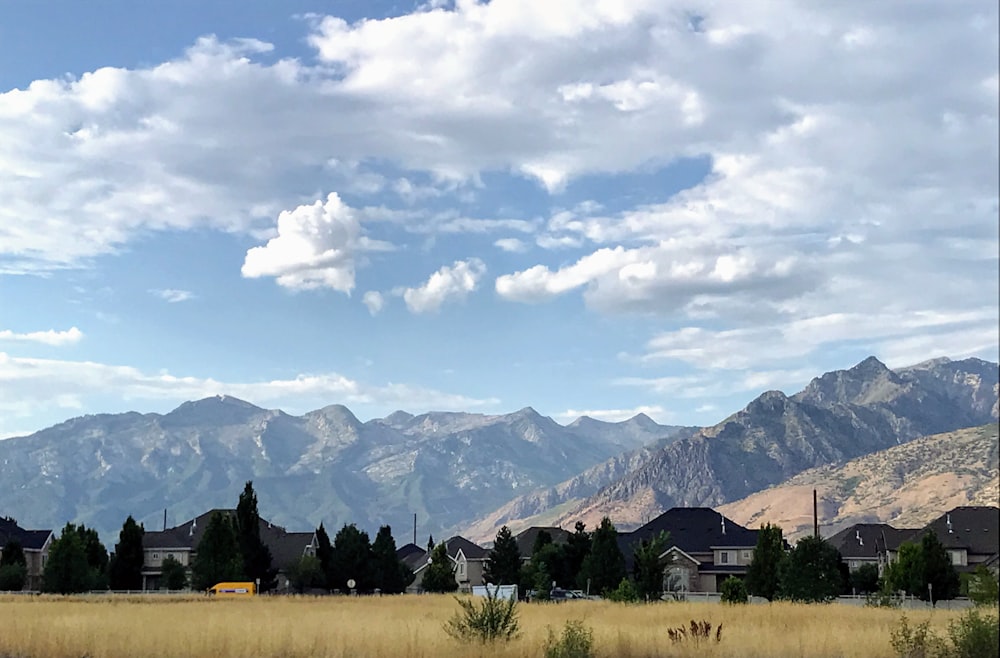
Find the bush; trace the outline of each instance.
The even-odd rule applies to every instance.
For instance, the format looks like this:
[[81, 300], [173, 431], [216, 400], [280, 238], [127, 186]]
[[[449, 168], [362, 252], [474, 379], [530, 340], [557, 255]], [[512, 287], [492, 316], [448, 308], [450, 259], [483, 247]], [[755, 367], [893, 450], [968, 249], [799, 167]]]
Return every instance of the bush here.
[[484, 644], [500, 641], [506, 642], [518, 637], [519, 625], [516, 600], [499, 597], [497, 593], [487, 592], [487, 596], [480, 597], [481, 603], [477, 606], [474, 600], [455, 598], [461, 608], [444, 626], [446, 633], [455, 639], [465, 642], [475, 641]]
[[639, 595], [633, 583], [627, 578], [623, 578], [616, 589], [608, 592], [606, 598], [611, 601], [627, 603], [632, 603], [639, 600]]
[[188, 585], [187, 572], [185, 567], [175, 558], [168, 556], [162, 561], [161, 568], [161, 587], [170, 590], [181, 590], [186, 589]]
[[1000, 594], [1000, 583], [997, 578], [990, 569], [983, 565], [980, 565], [973, 574], [969, 574], [966, 582], [967, 588], [967, 594], [972, 601], [977, 605], [996, 605]]
[[931, 630], [929, 621], [925, 621], [919, 624], [914, 628], [910, 627], [906, 616], [902, 615], [898, 626], [891, 631], [891, 644], [898, 658], [933, 658], [947, 656], [947, 650], [944, 642]]
[[1000, 652], [1000, 621], [997, 616], [980, 614], [980, 610], [972, 609], [950, 624], [948, 633], [954, 648], [953, 655], [957, 658], [996, 658]]
[[566, 621], [561, 637], [557, 637], [550, 627], [548, 631], [548, 637], [544, 649], [544, 658], [593, 658], [594, 654], [593, 645], [593, 635], [591, 630], [584, 625], [582, 621], [576, 620]]
[[721, 584], [721, 600], [723, 603], [736, 604], [744, 604], [748, 603], [748, 594], [745, 582], [741, 579], [731, 576]]

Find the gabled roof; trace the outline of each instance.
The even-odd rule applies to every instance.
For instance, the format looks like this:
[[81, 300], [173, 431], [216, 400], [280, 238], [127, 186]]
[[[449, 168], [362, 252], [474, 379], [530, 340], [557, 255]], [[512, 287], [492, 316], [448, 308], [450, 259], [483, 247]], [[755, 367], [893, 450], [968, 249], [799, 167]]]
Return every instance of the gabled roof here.
[[926, 532], [934, 532], [945, 548], [956, 549], [965, 548], [970, 554], [981, 555], [992, 555], [1000, 551], [1000, 508], [988, 506], [978, 507], [964, 506], [955, 508], [939, 517], [911, 536], [909, 540], [917, 543]]
[[825, 540], [838, 550], [844, 559], [875, 559], [885, 553], [891, 542], [892, 551], [898, 547], [900, 532], [888, 524], [878, 523], [859, 523], [845, 528]]
[[745, 528], [711, 508], [703, 507], [686, 508], [674, 507], [631, 533], [621, 534], [619, 543], [628, 560], [633, 549], [642, 540], [649, 539], [666, 530], [670, 536], [669, 545], [676, 546], [688, 554], [711, 552], [714, 547], [756, 547], [758, 531]]
[[552, 538], [554, 544], [565, 544], [572, 533], [559, 527], [550, 527], [532, 526], [518, 533], [514, 538], [520, 554], [522, 558], [530, 558], [533, 552], [534, 545], [537, 538], [541, 531], [547, 531]]
[[16, 540], [21, 546], [23, 550], [39, 551], [43, 549], [46, 543], [52, 535], [52, 530], [27, 530], [20, 527], [12, 518], [0, 517], [0, 549], [12, 540]]
[[415, 571], [427, 561], [427, 554], [426, 550], [412, 543], [409, 543], [397, 549], [396, 554], [398, 559], [406, 565], [411, 571]]
[[445, 541], [447, 553], [453, 560], [457, 558], [460, 549], [467, 560], [474, 560], [485, 559], [488, 555], [489, 551], [465, 538], [460, 536], [454, 536]]

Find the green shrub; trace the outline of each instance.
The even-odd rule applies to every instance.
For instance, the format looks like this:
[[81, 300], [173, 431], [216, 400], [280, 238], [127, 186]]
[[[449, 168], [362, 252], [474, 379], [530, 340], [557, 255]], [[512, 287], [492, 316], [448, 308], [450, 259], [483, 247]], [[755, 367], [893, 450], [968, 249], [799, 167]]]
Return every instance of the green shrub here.
[[21, 564], [10, 564], [8, 565], [0, 566], [0, 591], [21, 591], [24, 587], [27, 577], [27, 571], [25, 566]]
[[721, 584], [721, 600], [723, 603], [736, 604], [744, 604], [748, 603], [748, 594], [746, 585], [742, 579], [730, 576]]
[[966, 593], [973, 602], [977, 605], [996, 605], [1000, 594], [1000, 583], [992, 571], [984, 565], [980, 565], [973, 574], [962, 574], [968, 578], [965, 583], [967, 589]]
[[905, 614], [900, 617], [899, 625], [891, 631], [891, 644], [898, 658], [934, 658], [947, 656], [946, 648], [943, 641], [931, 630], [929, 621], [924, 621], [912, 629]]
[[950, 624], [948, 633], [954, 648], [952, 654], [957, 658], [997, 658], [1000, 653], [1000, 621], [996, 615], [982, 614], [976, 609], [971, 609]]
[[548, 637], [544, 649], [544, 658], [593, 658], [594, 654], [592, 631], [584, 625], [582, 621], [576, 620], [569, 620], [564, 626], [561, 636], [556, 636], [552, 629], [548, 628]]
[[455, 597], [461, 608], [444, 626], [446, 633], [457, 640], [465, 642], [478, 642], [484, 644], [500, 641], [506, 642], [518, 637], [519, 625], [516, 599], [500, 598], [497, 593], [489, 593], [484, 597], [477, 597], [481, 601], [478, 606], [473, 599], [464, 599]]
[[610, 591], [606, 594], [606, 598], [611, 601], [629, 603], [637, 602], [639, 599], [639, 594], [632, 581], [627, 578], [623, 578], [616, 589]]

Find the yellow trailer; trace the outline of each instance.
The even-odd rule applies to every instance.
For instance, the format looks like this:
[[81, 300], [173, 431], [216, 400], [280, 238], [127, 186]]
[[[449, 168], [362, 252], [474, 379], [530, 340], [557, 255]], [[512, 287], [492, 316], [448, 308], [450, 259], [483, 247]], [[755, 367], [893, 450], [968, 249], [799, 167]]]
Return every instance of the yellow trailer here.
[[228, 598], [236, 598], [251, 597], [256, 594], [256, 587], [254, 582], [220, 582], [208, 589], [207, 592], [210, 596], [214, 596]]

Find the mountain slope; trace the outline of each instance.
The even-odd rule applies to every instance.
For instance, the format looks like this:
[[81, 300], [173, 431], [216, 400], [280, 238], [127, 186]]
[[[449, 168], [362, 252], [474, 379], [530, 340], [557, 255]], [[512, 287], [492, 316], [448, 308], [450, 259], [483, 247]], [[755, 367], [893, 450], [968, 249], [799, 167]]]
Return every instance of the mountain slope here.
[[767, 522], [779, 524], [793, 540], [813, 531], [812, 489], [817, 489], [822, 534], [826, 536], [855, 523], [887, 522], [897, 527], [921, 527], [948, 509], [958, 506], [995, 504], [999, 497], [1000, 449], [997, 424], [991, 424], [921, 438], [846, 462], [807, 470], [781, 484], [720, 507], [720, 512], [740, 523], [753, 528]]
[[621, 529], [633, 528], [673, 506], [718, 506], [782, 482], [804, 470], [875, 452], [923, 436], [986, 423], [996, 419], [998, 382], [997, 365], [976, 359], [953, 361], [942, 359], [892, 371], [872, 356], [852, 368], [821, 375], [792, 398], [778, 391], [767, 391], [737, 413], [718, 424], [654, 450], [641, 452], [625, 472], [583, 500], [554, 499], [560, 507], [556, 513], [539, 505], [527, 510], [532, 517], [517, 519], [513, 513], [496, 512], [471, 525], [478, 536], [488, 536], [501, 516], [509, 523], [534, 524], [541, 518], [552, 524], [568, 526], [580, 519], [591, 526], [608, 514]]
[[345, 406], [331, 405], [298, 417], [259, 407], [226, 395], [185, 403], [166, 415], [129, 413], [76, 418], [26, 437], [0, 441], [0, 513], [10, 514], [34, 527], [60, 527], [68, 520], [94, 526], [108, 539], [130, 513], [151, 527], [159, 527], [166, 507], [170, 523], [180, 522], [213, 507], [232, 506], [245, 481], [253, 478], [265, 517], [289, 527], [310, 528], [323, 521], [333, 528], [350, 521], [372, 530], [383, 522], [405, 531], [412, 527], [412, 515], [416, 512], [424, 535], [471, 519], [506, 502], [514, 493], [554, 484], [643, 441], [669, 434], [673, 429], [640, 419], [645, 434], [629, 422], [599, 425], [577, 433], [528, 408], [508, 415], [433, 413], [413, 416], [404, 412], [363, 423]]

